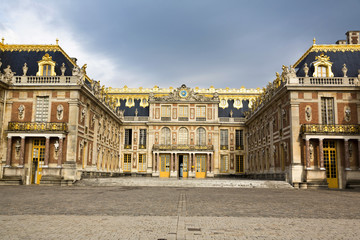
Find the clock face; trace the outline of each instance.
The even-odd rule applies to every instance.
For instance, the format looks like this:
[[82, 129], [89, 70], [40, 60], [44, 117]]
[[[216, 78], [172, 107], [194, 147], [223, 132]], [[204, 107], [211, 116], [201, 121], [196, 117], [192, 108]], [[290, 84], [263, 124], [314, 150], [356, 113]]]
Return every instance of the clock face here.
[[181, 97], [185, 98], [188, 94], [189, 93], [185, 90], [181, 90], [179, 93], [180, 97]]

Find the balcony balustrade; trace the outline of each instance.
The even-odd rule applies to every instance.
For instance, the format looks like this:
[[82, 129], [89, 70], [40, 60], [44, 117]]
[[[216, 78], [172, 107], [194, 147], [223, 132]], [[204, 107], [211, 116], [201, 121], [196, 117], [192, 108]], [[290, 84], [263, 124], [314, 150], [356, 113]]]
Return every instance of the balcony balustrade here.
[[345, 125], [335, 124], [331, 125], [315, 124], [303, 124], [300, 130], [301, 134], [335, 134], [333, 135], [340, 134], [346, 134], [351, 135], [360, 134], [360, 125]]
[[174, 144], [170, 145], [160, 144], [154, 144], [153, 146], [153, 150], [157, 150], [162, 151], [171, 150], [190, 151], [195, 151], [193, 150], [200, 151], [206, 151], [213, 150], [213, 145], [188, 145]]
[[8, 127], [8, 131], [32, 131], [36, 132], [51, 131], [67, 131], [67, 123], [63, 123], [45, 122], [9, 122]]

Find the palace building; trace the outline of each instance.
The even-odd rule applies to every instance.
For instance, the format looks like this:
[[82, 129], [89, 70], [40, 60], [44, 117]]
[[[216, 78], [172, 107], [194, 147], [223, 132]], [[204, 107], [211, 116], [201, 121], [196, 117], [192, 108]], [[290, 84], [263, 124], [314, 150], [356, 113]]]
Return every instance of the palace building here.
[[101, 86], [99, 81], [92, 80], [86, 73], [86, 65], [80, 68], [74, 58], [69, 57], [58, 44], [52, 45], [11, 45], [0, 42], [0, 157], [0, 184], [70, 184], [84, 177], [139, 176], [170, 178], [201, 178], [234, 177], [285, 180], [297, 188], [317, 188], [321, 187], [340, 188], [360, 186], [360, 94], [359, 90], [360, 70], [360, 58], [359, 31], [348, 31], [346, 40], [338, 40], [336, 44], [324, 45], [313, 44], [293, 66], [283, 66], [282, 74], [276, 73], [276, 79], [262, 89], [230, 88], [201, 88], [183, 85], [167, 88], [127, 88], [114, 88]]

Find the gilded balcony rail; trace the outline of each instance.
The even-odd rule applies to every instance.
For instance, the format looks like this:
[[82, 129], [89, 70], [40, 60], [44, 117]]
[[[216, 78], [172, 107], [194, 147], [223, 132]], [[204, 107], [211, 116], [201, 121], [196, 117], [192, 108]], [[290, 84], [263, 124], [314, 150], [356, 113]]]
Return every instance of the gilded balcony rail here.
[[300, 130], [301, 134], [315, 134], [319, 133], [324, 134], [350, 134], [348, 135], [355, 134], [360, 134], [360, 125], [345, 125], [335, 124], [331, 125], [315, 124], [303, 124]]
[[195, 150], [200, 151], [213, 150], [213, 145], [187, 145], [175, 144], [171, 145], [159, 144], [154, 144], [153, 146], [153, 150], [158, 150], [162, 151], [167, 150], [172, 150], [189, 151], [193, 151]]
[[67, 124], [65, 123], [44, 122], [43, 122], [9, 122], [8, 127], [8, 131], [67, 131]]

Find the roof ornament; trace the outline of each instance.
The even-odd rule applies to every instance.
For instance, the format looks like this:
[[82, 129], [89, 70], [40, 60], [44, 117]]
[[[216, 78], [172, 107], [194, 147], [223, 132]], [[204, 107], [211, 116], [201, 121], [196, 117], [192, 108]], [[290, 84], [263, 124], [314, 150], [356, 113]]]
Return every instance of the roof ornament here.
[[305, 63], [304, 66], [303, 71], [304, 69], [305, 77], [309, 77], [308, 74], [309, 70], [309, 66], [308, 68], [307, 63]]
[[2, 38], [2, 44], [4, 44], [4, 40], [5, 40], [3, 36]]
[[316, 38], [314, 36], [313, 41], [313, 45], [316, 45]]
[[23, 76], [26, 76], [28, 70], [27, 63], [24, 63], [24, 65], [22, 69], [23, 71]]
[[9, 64], [5, 70], [4, 68], [4, 80], [8, 82], [10, 84], [12, 83], [12, 79], [13, 77], [16, 73], [17, 72], [13, 72], [10, 67], [10, 66]]
[[345, 63], [344, 62], [342, 70], [343, 74], [343, 77], [347, 77], [347, 72], [348, 70]]
[[62, 63], [62, 66], [60, 68], [62, 75], [60, 76], [64, 76], [65, 74], [66, 69], [65, 64], [66, 63]]
[[57, 37], [56, 40], [56, 45], [60, 45], [57, 43], [59, 43], [59, 39]]

